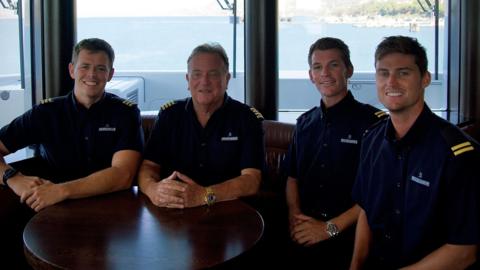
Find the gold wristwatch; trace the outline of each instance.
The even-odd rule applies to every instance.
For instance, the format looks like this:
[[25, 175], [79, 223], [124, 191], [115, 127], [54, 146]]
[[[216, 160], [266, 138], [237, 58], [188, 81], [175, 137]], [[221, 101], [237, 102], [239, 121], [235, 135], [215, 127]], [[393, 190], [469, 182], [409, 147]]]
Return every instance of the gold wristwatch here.
[[206, 191], [205, 195], [204, 200], [207, 206], [209, 206], [213, 205], [216, 201], [216, 196], [212, 188], [210, 187], [206, 187]]

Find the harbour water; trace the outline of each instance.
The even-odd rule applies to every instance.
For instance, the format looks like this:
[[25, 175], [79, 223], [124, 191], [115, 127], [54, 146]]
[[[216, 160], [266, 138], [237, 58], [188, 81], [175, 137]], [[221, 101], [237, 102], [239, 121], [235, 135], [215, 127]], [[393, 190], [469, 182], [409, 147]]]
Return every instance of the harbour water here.
[[[186, 60], [190, 52], [196, 45], [211, 41], [218, 42], [224, 46], [233, 63], [233, 26], [229, 17], [120, 17], [98, 18], [78, 18], [77, 40], [88, 37], [100, 37], [110, 42], [116, 52], [115, 66], [117, 70], [186, 70]], [[291, 21], [283, 21], [279, 23], [279, 71], [304, 71], [308, 70], [307, 57], [309, 45], [322, 36], [331, 36], [341, 38], [350, 46], [352, 60], [356, 72], [373, 72], [373, 54], [375, 47], [383, 37], [391, 35], [407, 35], [415, 37], [427, 48], [428, 58], [430, 59], [429, 68], [432, 72], [434, 66], [435, 34], [433, 26], [415, 26], [414, 32], [408, 25], [394, 27], [367, 25], [358, 25], [350, 23], [329, 23], [316, 21], [311, 18], [294, 17]], [[1, 19], [0, 24], [0, 58], [2, 62], [0, 66], [0, 74], [19, 73], [18, 21], [13, 19]], [[240, 21], [237, 25], [237, 49], [236, 56], [237, 70], [244, 70], [244, 24]], [[444, 31], [442, 26], [440, 30], [439, 55], [439, 67], [443, 66], [444, 47], [443, 43]]]

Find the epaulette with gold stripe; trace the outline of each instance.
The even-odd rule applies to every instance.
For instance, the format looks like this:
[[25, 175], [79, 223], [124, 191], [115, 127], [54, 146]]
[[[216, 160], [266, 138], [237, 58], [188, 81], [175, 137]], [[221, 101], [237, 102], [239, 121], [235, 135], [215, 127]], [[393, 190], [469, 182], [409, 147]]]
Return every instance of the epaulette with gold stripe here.
[[46, 104], [54, 102], [53, 101], [53, 99], [52, 98], [48, 98], [43, 100], [42, 101], [41, 99], [40, 104]]
[[128, 100], [124, 100], [122, 103], [125, 105], [126, 105], [130, 107], [134, 106], [135, 104], [136, 106], [136, 103], [132, 101]]
[[264, 117], [263, 116], [259, 111], [252, 107], [250, 107], [250, 109], [255, 115], [258, 119], [262, 119], [263, 121]]
[[465, 141], [465, 142], [452, 146], [451, 149], [452, 150], [454, 155], [457, 156], [463, 153], [474, 150], [474, 148], [470, 141]]
[[389, 115], [385, 112], [381, 110], [379, 111], [378, 111], [374, 113], [377, 118], [382, 118], [387, 116]]
[[468, 139], [468, 137], [455, 127], [448, 125], [448, 127], [443, 127], [442, 134], [451, 150], [453, 152], [454, 156], [458, 156], [464, 153], [475, 150], [477, 144]]
[[163, 111], [169, 108], [175, 104], [177, 102], [173, 101], [170, 101], [161, 106], [160, 110]]

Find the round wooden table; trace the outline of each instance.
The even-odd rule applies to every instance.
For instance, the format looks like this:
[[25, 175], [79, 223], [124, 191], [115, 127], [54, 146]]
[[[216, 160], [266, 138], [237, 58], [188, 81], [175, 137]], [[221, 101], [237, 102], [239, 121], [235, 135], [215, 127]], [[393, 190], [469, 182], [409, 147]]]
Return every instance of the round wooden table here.
[[144, 194], [134, 189], [85, 199], [66, 201], [41, 211], [32, 218], [25, 228], [23, 237], [27, 261], [36, 269], [192, 269], [206, 268], [219, 265], [251, 249], [262, 236], [264, 224], [261, 215], [248, 205], [240, 200], [221, 202], [209, 207], [200, 207], [185, 209], [167, 209], [154, 206]]

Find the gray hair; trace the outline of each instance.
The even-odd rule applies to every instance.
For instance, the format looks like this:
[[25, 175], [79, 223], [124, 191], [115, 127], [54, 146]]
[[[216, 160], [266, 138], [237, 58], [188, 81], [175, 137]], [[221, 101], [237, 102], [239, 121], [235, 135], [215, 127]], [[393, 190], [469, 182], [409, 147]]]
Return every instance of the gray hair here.
[[195, 47], [188, 58], [187, 63], [188, 67], [190, 67], [190, 62], [193, 57], [199, 54], [204, 53], [209, 53], [218, 55], [222, 60], [224, 63], [225, 71], [228, 72], [229, 68], [229, 62], [228, 57], [223, 47], [218, 43], [205, 43]]

